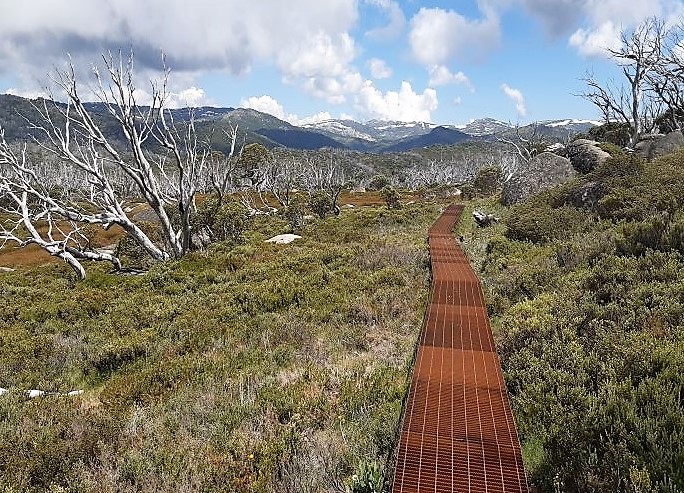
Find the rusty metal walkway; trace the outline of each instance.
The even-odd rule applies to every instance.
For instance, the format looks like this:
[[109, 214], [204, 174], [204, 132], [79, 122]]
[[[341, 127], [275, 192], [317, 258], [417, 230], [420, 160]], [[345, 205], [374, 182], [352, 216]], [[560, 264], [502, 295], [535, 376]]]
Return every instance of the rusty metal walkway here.
[[392, 486], [393, 493], [434, 492], [528, 492], [519, 441], [489, 323], [479, 280], [452, 234], [452, 228], [460, 218], [464, 206], [452, 204], [429, 230], [429, 239], [433, 278], [431, 301], [425, 319], [402, 423]]

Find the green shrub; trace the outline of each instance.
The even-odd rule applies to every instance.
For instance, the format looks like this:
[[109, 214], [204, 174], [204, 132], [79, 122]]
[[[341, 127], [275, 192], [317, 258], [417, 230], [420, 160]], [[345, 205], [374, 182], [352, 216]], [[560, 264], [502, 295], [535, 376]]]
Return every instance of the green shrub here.
[[386, 176], [382, 175], [375, 175], [369, 182], [366, 188], [371, 191], [378, 191], [384, 188], [384, 187], [391, 186], [391, 182]]
[[216, 198], [211, 197], [203, 201], [198, 207], [192, 222], [193, 231], [201, 237], [195, 240], [200, 242], [201, 246], [206, 247], [209, 243], [227, 241], [234, 243], [240, 243], [243, 234], [249, 226], [251, 220], [248, 211], [244, 205], [239, 202], [231, 200], [220, 203]]
[[354, 474], [351, 479], [350, 486], [351, 493], [382, 493], [383, 489], [384, 479], [381, 466], [376, 461], [362, 461], [358, 466]]
[[291, 230], [295, 232], [300, 231], [304, 225], [304, 218], [306, 214], [305, 204], [297, 198], [281, 211], [282, 216], [287, 220]]
[[501, 168], [498, 166], [490, 166], [479, 170], [476, 175], [472, 185], [476, 194], [479, 196], [486, 197], [493, 195], [498, 189], [501, 183], [502, 175]]
[[589, 137], [600, 142], [607, 142], [623, 148], [628, 145], [629, 145], [631, 136], [631, 125], [624, 123], [610, 122], [590, 129], [589, 133]]
[[390, 186], [384, 186], [380, 192], [381, 197], [389, 209], [396, 209], [401, 207], [400, 199], [401, 197], [397, 190]]
[[331, 198], [328, 194], [323, 191], [316, 191], [311, 194], [309, 201], [309, 205], [312, 211], [316, 214], [321, 218], [324, 218], [328, 215], [334, 212], [334, 206], [333, 202]]

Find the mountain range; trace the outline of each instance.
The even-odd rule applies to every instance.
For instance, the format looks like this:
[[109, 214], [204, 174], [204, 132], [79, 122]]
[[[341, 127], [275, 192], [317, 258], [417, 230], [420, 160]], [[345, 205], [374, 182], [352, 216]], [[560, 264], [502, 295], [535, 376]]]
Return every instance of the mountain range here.
[[[214, 148], [224, 151], [227, 146], [225, 132], [237, 125], [240, 141], [260, 143], [268, 147], [282, 146], [297, 149], [341, 148], [374, 153], [408, 151], [412, 149], [441, 145], [451, 145], [467, 142], [496, 140], [497, 137], [515, 137], [516, 132], [528, 133], [532, 131], [532, 125], [518, 128], [508, 123], [489, 118], [475, 120], [465, 125], [438, 125], [422, 122], [406, 122], [371, 120], [363, 123], [344, 119], [332, 119], [301, 126], [296, 126], [265, 113], [250, 109], [236, 108], [199, 107], [168, 110], [175, 122], [187, 122], [193, 117], [199, 137], [210, 140]], [[36, 121], [38, 116], [34, 105], [43, 105], [43, 100], [31, 100], [7, 94], [0, 96], [0, 126], [5, 130], [5, 137], [9, 142], [26, 139], [31, 133], [30, 121]], [[571, 136], [586, 132], [599, 123], [588, 120], [563, 119], [536, 123], [533, 127], [550, 141], [565, 141]], [[86, 103], [87, 109], [92, 113], [107, 135], [122, 138], [103, 103]]]

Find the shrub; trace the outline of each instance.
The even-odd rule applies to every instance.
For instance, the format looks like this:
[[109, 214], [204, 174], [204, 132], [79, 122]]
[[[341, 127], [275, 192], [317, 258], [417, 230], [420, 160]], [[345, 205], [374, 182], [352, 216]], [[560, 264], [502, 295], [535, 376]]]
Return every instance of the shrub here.
[[234, 243], [239, 243], [244, 232], [248, 227], [250, 223], [249, 213], [245, 206], [236, 201], [219, 202], [215, 197], [207, 199], [198, 206], [192, 225], [196, 233], [194, 238], [202, 247], [206, 247], [209, 243], [227, 241]]
[[611, 122], [592, 128], [589, 132], [590, 138], [602, 142], [609, 142], [622, 148], [630, 144], [631, 128], [628, 123], [623, 123]]
[[562, 239], [573, 233], [584, 231], [590, 219], [580, 210], [567, 206], [563, 206], [556, 208], [544, 207], [534, 202], [527, 202], [512, 209], [505, 223], [507, 227], [506, 236], [511, 239], [522, 241], [530, 241], [536, 243], [544, 243], [554, 239]]
[[309, 205], [312, 211], [321, 218], [324, 218], [328, 215], [334, 212], [334, 205], [332, 200], [330, 196], [323, 191], [315, 191], [310, 195]]
[[368, 184], [366, 188], [372, 191], [378, 191], [382, 189], [387, 186], [390, 186], [391, 184], [390, 180], [386, 176], [382, 175], [375, 175]]
[[473, 182], [473, 187], [476, 194], [480, 196], [487, 197], [493, 195], [498, 189], [501, 183], [502, 174], [500, 166], [491, 166], [479, 170]]
[[[122, 263], [128, 267], [145, 270], [151, 267], [156, 262], [144, 248], [131, 237], [124, 235], [118, 240], [115, 251], [115, 256], [121, 259]], [[154, 242], [161, 241], [162, 239], [158, 224], [150, 221], [139, 221], [138, 225], [149, 238]]]
[[389, 209], [396, 209], [401, 207], [400, 199], [400, 195], [397, 190], [390, 186], [384, 186], [380, 192], [381, 197]]

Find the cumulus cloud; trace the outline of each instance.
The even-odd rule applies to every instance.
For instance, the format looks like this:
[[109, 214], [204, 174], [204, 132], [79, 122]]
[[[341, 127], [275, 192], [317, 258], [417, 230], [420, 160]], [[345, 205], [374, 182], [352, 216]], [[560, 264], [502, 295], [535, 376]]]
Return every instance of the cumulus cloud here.
[[265, 95], [261, 96], [257, 96], [244, 99], [240, 102], [239, 107], [253, 109], [276, 117], [282, 120], [287, 120], [287, 116], [285, 113], [284, 107], [275, 99], [269, 95]]
[[4, 92], [7, 94], [21, 97], [31, 99], [44, 98], [48, 98], [49, 94], [42, 90], [25, 90], [18, 88], [9, 88]]
[[327, 112], [320, 112], [311, 116], [301, 118], [295, 114], [285, 112], [283, 105], [270, 95], [265, 95], [261, 96], [248, 98], [241, 101], [239, 106], [243, 108], [248, 108], [269, 114], [294, 125], [300, 126], [328, 120], [332, 118], [331, 114]]
[[137, 73], [161, 69], [160, 51], [166, 52], [168, 65], [174, 70], [174, 81], [178, 72], [193, 75], [211, 70], [237, 75], [248, 72], [256, 63], [273, 63], [286, 75], [299, 77], [332, 72], [339, 73], [355, 54], [355, 46], [348, 33], [356, 23], [358, 16], [358, 4], [348, 0], [299, 0], [254, 2], [250, 0], [196, 0], [190, 9], [186, 0], [122, 0], [115, 2], [93, 2], [89, 0], [35, 0], [30, 7], [14, 2], [5, 2], [0, 20], [0, 75], [6, 70], [28, 84], [45, 79], [45, 71], [64, 60], [65, 53], [70, 53], [78, 67], [88, 67], [104, 52], [134, 49]]
[[527, 113], [526, 105], [524, 96], [520, 90], [511, 87], [506, 84], [502, 84], [501, 89], [508, 98], [512, 100], [515, 104], [517, 113], [521, 117], [525, 117]]
[[467, 86], [472, 90], [472, 85], [469, 79], [463, 72], [453, 73], [445, 66], [441, 65], [431, 67], [429, 71], [430, 75], [429, 86], [434, 87], [455, 84], [463, 84]]
[[533, 17], [540, 21], [549, 35], [554, 38], [567, 35], [575, 29], [579, 21], [583, 16], [588, 0], [521, 0], [521, 2], [527, 12]]
[[376, 39], [394, 39], [401, 35], [406, 25], [406, 17], [398, 2], [391, 0], [366, 0], [367, 3], [377, 7], [384, 11], [388, 18], [389, 22], [386, 26], [367, 31], [366, 36]]
[[411, 21], [410, 44], [415, 59], [429, 67], [432, 66], [445, 65], [452, 59], [472, 59], [481, 57], [489, 52], [498, 45], [500, 37], [500, 26], [498, 18], [492, 9], [485, 9], [485, 16], [481, 19], [469, 19], [452, 10], [446, 10], [439, 8], [421, 8]]
[[323, 111], [313, 115], [292, 121], [289, 122], [300, 126], [318, 123], [332, 119], [332, 115], [328, 112]]
[[620, 48], [621, 43], [620, 39], [621, 27], [615, 24], [611, 21], [606, 21], [596, 28], [590, 29], [579, 29], [569, 38], [569, 44], [577, 49], [579, 53], [585, 56], [592, 57], [608, 56], [608, 50], [612, 49], [616, 50]]
[[424, 90], [422, 94], [416, 93], [409, 82], [403, 80], [399, 91], [388, 91], [384, 93], [376, 88], [371, 81], [367, 81], [357, 96], [355, 106], [358, 111], [367, 117], [385, 120], [430, 122], [432, 112], [438, 108], [438, 100], [436, 90], [428, 88]]
[[393, 72], [387, 65], [385, 61], [377, 58], [374, 58], [368, 61], [368, 66], [372, 77], [377, 80], [384, 79], [391, 77]]
[[304, 82], [303, 86], [307, 92], [320, 99], [323, 99], [332, 104], [341, 104], [347, 102], [347, 96], [356, 92], [364, 85], [364, 79], [358, 72], [351, 70], [346, 73], [338, 77], [311, 77]]
[[576, 29], [569, 39], [569, 44], [577, 49], [579, 53], [585, 56], [606, 56], [607, 50], [616, 48], [620, 46], [620, 34], [623, 29], [631, 29], [650, 17], [657, 17], [672, 24], [679, 22], [684, 14], [684, 4], [679, 0], [631, 0], [628, 9], [622, 0], [578, 0], [577, 3], [581, 3], [582, 10], [587, 21], [586, 25]]

